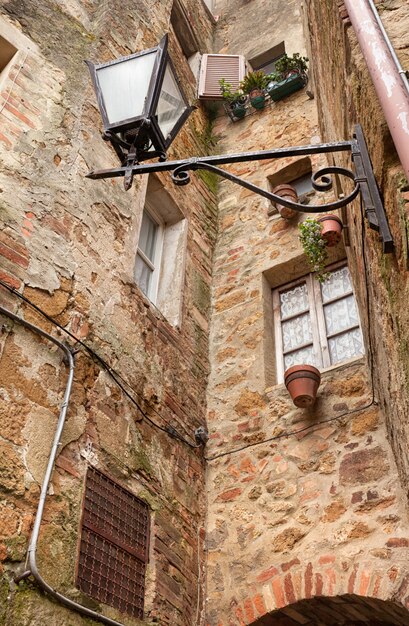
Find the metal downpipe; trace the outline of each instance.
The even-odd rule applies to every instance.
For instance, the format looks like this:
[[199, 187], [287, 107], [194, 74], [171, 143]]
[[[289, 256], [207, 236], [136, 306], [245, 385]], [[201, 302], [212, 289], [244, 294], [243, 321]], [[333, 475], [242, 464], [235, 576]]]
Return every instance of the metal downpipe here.
[[409, 181], [409, 94], [402, 79], [402, 75], [399, 71], [391, 54], [390, 50], [371, 7], [366, 0], [344, 0], [350, 18], [367, 65], [403, 168]]
[[6, 316], [57, 345], [64, 353], [67, 358], [69, 366], [69, 373], [63, 400], [61, 407], [53, 442], [47, 466], [40, 493], [40, 497], [28, 550], [28, 564], [29, 568], [18, 580], [25, 578], [32, 575], [40, 587], [56, 600], [70, 609], [109, 626], [124, 626], [123, 624], [100, 614], [77, 603], [52, 588], [42, 577], [38, 570], [36, 559], [37, 543], [48, 489], [65, 421], [72, 385], [74, 373], [74, 358], [69, 348], [64, 344], [40, 328], [26, 321], [0, 305], [0, 313]]
[[405, 70], [403, 69], [397, 56], [394, 48], [385, 29], [381, 18], [378, 12], [375, 3], [371, 0], [367, 0], [375, 17], [377, 23], [390, 53], [394, 62], [408, 93], [409, 93], [409, 81]]

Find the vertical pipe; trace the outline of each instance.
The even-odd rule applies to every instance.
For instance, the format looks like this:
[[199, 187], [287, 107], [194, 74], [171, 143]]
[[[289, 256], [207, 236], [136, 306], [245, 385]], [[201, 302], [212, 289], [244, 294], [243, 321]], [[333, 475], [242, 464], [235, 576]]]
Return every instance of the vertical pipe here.
[[107, 626], [124, 626], [123, 624], [100, 614], [70, 599], [57, 591], [43, 579], [38, 569], [36, 558], [37, 545], [43, 514], [45, 502], [51, 477], [53, 471], [61, 436], [65, 422], [74, 374], [74, 361], [72, 353], [68, 347], [45, 331], [21, 318], [4, 307], [0, 306], [0, 313], [6, 316], [57, 345], [64, 353], [67, 359], [69, 367], [69, 373], [63, 400], [61, 407], [53, 442], [44, 479], [42, 484], [39, 503], [35, 517], [28, 553], [29, 569], [21, 576], [15, 580], [20, 580], [32, 575], [42, 590], [46, 592], [56, 600], [70, 609], [95, 620], [101, 622]]
[[409, 182], [409, 95], [405, 88], [398, 70], [391, 55], [371, 8], [366, 0], [344, 0], [350, 18], [366, 62], [388, 125], [400, 160]]
[[390, 53], [399, 73], [407, 91], [409, 94], [409, 81], [405, 71], [402, 67], [388, 36], [378, 12], [375, 4], [372, 0], [368, 0], [368, 2], [374, 15], [379, 28], [385, 41]]

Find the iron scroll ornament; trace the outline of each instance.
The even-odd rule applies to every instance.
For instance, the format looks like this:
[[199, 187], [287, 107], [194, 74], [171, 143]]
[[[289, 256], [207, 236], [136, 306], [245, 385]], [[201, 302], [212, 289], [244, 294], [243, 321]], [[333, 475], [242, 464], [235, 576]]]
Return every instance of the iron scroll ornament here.
[[[370, 158], [361, 126], [356, 124], [353, 139], [345, 141], [240, 153], [198, 157], [174, 161], [166, 161], [166, 154], [160, 155], [160, 162], [148, 163], [139, 163], [132, 155], [119, 167], [113, 169], [91, 171], [85, 177], [93, 179], [101, 179], [117, 177], [124, 177], [125, 188], [129, 189], [136, 174], [147, 174], [167, 171], [171, 172], [173, 182], [178, 185], [187, 185], [190, 180], [189, 171], [203, 169], [212, 172], [272, 201], [299, 212], [310, 213], [320, 213], [341, 208], [348, 205], [360, 194], [364, 211], [370, 228], [378, 232], [381, 240], [384, 253], [391, 253], [393, 249], [393, 241], [383, 204], [377, 185]], [[332, 182], [328, 175], [333, 174], [350, 179], [354, 184], [354, 188], [349, 194], [330, 203], [319, 205], [303, 205], [278, 196], [230, 173], [218, 166], [228, 164], [276, 159], [334, 152], [349, 152], [355, 171], [336, 166], [323, 167], [312, 175], [312, 187], [321, 192], [331, 190]]]
[[[190, 183], [190, 176], [188, 170], [192, 170], [203, 169], [212, 172], [270, 200], [278, 203], [299, 212], [320, 213], [330, 210], [335, 210], [347, 205], [356, 198], [360, 190], [359, 183], [355, 181], [355, 176], [353, 172], [347, 169], [336, 166], [325, 167], [318, 170], [311, 177], [313, 188], [318, 191], [324, 192], [332, 189], [332, 180], [326, 175], [331, 174], [336, 174], [339, 176], [344, 176], [354, 181], [355, 185], [353, 191], [349, 194], [333, 202], [319, 205], [309, 205], [293, 202], [270, 192], [244, 180], [219, 167], [203, 162], [199, 159], [193, 159], [174, 169], [171, 176], [174, 185], [183, 186]], [[318, 182], [320, 178], [322, 182]]]

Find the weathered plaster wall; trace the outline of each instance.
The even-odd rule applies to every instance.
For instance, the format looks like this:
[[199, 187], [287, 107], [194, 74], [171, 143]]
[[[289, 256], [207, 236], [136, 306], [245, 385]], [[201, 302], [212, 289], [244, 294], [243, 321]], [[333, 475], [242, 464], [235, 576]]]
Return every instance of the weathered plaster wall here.
[[[101, 139], [101, 121], [84, 58], [103, 62], [156, 44], [168, 29], [172, 2], [14, 2], [3, 2], [0, 16], [4, 36], [15, 29], [27, 38], [2, 86], [0, 106], [0, 140], [2, 153], [0, 210], [3, 227], [0, 235], [1, 279], [14, 287], [103, 357], [128, 383], [127, 389], [150, 418], [164, 428], [168, 422], [191, 442], [195, 428], [204, 423], [206, 382], [209, 370], [207, 337], [212, 253], [215, 235], [215, 194], [198, 176], [184, 192], [172, 186], [167, 176], [160, 180], [188, 221], [181, 327], [172, 327], [133, 282], [133, 266], [147, 180], [136, 179], [132, 191], [124, 193], [121, 180], [93, 182], [83, 177], [90, 169], [116, 167], [116, 153]], [[84, 476], [88, 462], [96, 465], [150, 504], [152, 528], [147, 584], [146, 613], [148, 622], [191, 626], [202, 603], [196, 586], [202, 559], [200, 534], [204, 512], [204, 466], [201, 454], [154, 428], [95, 360], [80, 347], [72, 397], [40, 537], [39, 564], [45, 579], [60, 591], [89, 604], [73, 587]], [[2, 317], [1, 358], [0, 493], [1, 623], [10, 626], [90, 623], [42, 597], [29, 581], [14, 585], [13, 574], [23, 572], [27, 543], [67, 375], [60, 353], [45, 341]], [[195, 112], [170, 152], [173, 157], [204, 151], [207, 120], [200, 109]], [[205, 7], [189, 0], [185, 5], [203, 51], [210, 48], [213, 26]], [[2, 303], [34, 323], [66, 340], [66, 336], [15, 296], [1, 290]], [[184, 58], [177, 65], [191, 100], [194, 95], [193, 77]], [[136, 622], [92, 601], [92, 606], [128, 624]], [[170, 51], [180, 57], [179, 47], [171, 31]]]
[[[295, 0], [279, 3], [273, 3], [268, 0], [216, 0], [214, 13], [218, 15], [218, 21], [215, 42], [215, 48], [219, 53], [242, 54], [249, 60], [285, 40], [287, 54], [292, 54], [296, 52], [305, 53], [305, 47], [301, 17], [301, 10], [300, 3]], [[247, 35], [243, 38], [243, 24]]]
[[[407, 512], [393, 454], [387, 439], [384, 415], [373, 396], [371, 372], [365, 359], [324, 371], [317, 404], [310, 412], [293, 408], [284, 385], [277, 384], [272, 323], [271, 289], [308, 272], [298, 239], [297, 219], [290, 223], [278, 216], [268, 217], [268, 202], [224, 181], [219, 190], [219, 230], [214, 261], [212, 322], [211, 327], [211, 373], [209, 381], [208, 520], [207, 618], [209, 626], [344, 623], [368, 619], [365, 600], [361, 608], [354, 598], [374, 598], [372, 618], [398, 624], [409, 623], [408, 611], [392, 607], [408, 606], [407, 588], [408, 524]], [[215, 131], [222, 135], [220, 148], [223, 152], [262, 149], [320, 142], [319, 120], [324, 116], [303, 90], [236, 123], [220, 116]], [[274, 12], [270, 3], [219, 3], [237, 11], [221, 17], [217, 42], [223, 41], [223, 52], [245, 52], [270, 46], [279, 39], [301, 32], [300, 18], [297, 26], [267, 21]], [[231, 171], [268, 189], [267, 178], [289, 163], [266, 162], [231, 166]], [[333, 47], [317, 59], [311, 53], [311, 65], [327, 65], [335, 50], [323, 16], [315, 23]], [[365, 284], [356, 283], [365, 327]], [[346, 596], [340, 612], [324, 598]], [[297, 602], [323, 596], [323, 601], [309, 611], [308, 601], [294, 608]], [[257, 12], [257, 29], [249, 28], [251, 11]], [[304, 49], [302, 40], [291, 40], [291, 50]], [[313, 162], [313, 171], [322, 163], [318, 157]], [[375, 339], [366, 342], [369, 355]], [[339, 113], [333, 94], [335, 118]], [[392, 605], [383, 605], [381, 600], [393, 600]], [[312, 202], [322, 202], [317, 193]], [[342, 135], [323, 139], [343, 139]], [[280, 2], [277, 11], [285, 10]]]
[[[311, 55], [316, 59], [313, 69], [321, 131], [326, 141], [350, 136], [354, 124], [359, 122], [363, 127], [378, 184], [381, 190], [390, 227], [394, 238], [395, 249], [392, 255], [383, 255], [376, 234], [366, 231], [362, 236], [360, 209], [357, 205], [347, 221], [351, 226], [352, 247], [349, 262], [360, 284], [358, 293], [365, 294], [362, 260], [366, 256], [369, 291], [370, 330], [374, 351], [376, 389], [387, 419], [388, 435], [392, 444], [403, 485], [407, 488], [409, 471], [408, 460], [408, 323], [408, 182], [402, 172], [383, 114], [347, 13], [341, 2], [323, 2], [307, 1], [306, 15], [310, 32]], [[409, 48], [407, 3], [399, 0], [375, 3], [404, 70], [409, 68]], [[319, 24], [327, 24], [323, 30]]]

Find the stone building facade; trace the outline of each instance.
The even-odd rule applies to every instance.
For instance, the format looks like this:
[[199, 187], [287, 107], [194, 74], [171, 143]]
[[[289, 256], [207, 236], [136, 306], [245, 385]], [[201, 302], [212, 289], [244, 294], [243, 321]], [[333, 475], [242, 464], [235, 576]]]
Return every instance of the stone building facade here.
[[[169, 26], [172, 2], [51, 2], [41, 3], [6, 2], [1, 9], [1, 36], [17, 50], [2, 78], [1, 131], [2, 157], [2, 187], [1, 280], [25, 295], [27, 302], [2, 290], [2, 305], [77, 349], [73, 390], [41, 528], [38, 552], [38, 569], [45, 580], [64, 595], [127, 625], [136, 621], [112, 607], [103, 608], [77, 590], [76, 575], [85, 474], [91, 465], [149, 505], [150, 517], [150, 545], [145, 587], [145, 623], [192, 625], [203, 602], [197, 579], [202, 578], [205, 499], [203, 455], [195, 449], [194, 429], [205, 424], [205, 396], [208, 373], [208, 336], [211, 264], [216, 231], [216, 197], [206, 181], [196, 177], [186, 194], [163, 176], [140, 178], [126, 194], [121, 181], [91, 182], [84, 177], [88, 170], [118, 165], [113, 149], [101, 140], [101, 121], [85, 60], [102, 62], [154, 46], [169, 31], [169, 50], [178, 61], [180, 76], [191, 103], [195, 96], [195, 79], [173, 28]], [[11, 581], [25, 570], [25, 555], [68, 373], [61, 350], [35, 333], [2, 316], [1, 401], [1, 549], [2, 567], [1, 624], [86, 624], [87, 619], [43, 597], [28, 578], [17, 585]], [[134, 265], [143, 208], [146, 202], [175, 213], [183, 229], [177, 262], [182, 271], [174, 279], [173, 294], [155, 307], [134, 282]], [[201, 110], [196, 110], [174, 144], [170, 156], [204, 152], [207, 120]], [[182, 3], [195, 31], [198, 50], [203, 53], [211, 48], [213, 21], [205, 5]], [[33, 304], [90, 348], [89, 352], [32, 306]], [[188, 444], [169, 436], [165, 429], [171, 425]]]
[[[338, 0], [274, 3], [261, 0], [94, 2], [59, 0], [36, 3], [7, 0], [0, 9], [0, 73], [1, 214], [0, 252], [1, 306], [24, 321], [2, 314], [0, 374], [0, 554], [1, 562], [0, 623], [8, 626], [88, 624], [98, 623], [42, 593], [27, 571], [27, 550], [69, 370], [62, 352], [41, 330], [70, 347], [76, 360], [73, 387], [41, 524], [37, 555], [40, 574], [56, 592], [102, 616], [106, 623], [188, 626], [409, 624], [407, 413], [407, 234], [408, 182], [399, 163], [346, 9]], [[201, 101], [169, 150], [168, 158], [267, 149], [349, 139], [356, 123], [362, 125], [394, 239], [394, 253], [384, 255], [377, 236], [366, 227], [359, 201], [339, 213], [345, 226], [343, 241], [330, 255], [330, 266], [342, 273], [348, 264], [359, 313], [365, 352], [323, 369], [317, 401], [312, 409], [295, 408], [281, 379], [276, 290], [299, 284], [310, 271], [298, 239], [298, 224], [305, 216], [284, 220], [268, 200], [206, 172], [194, 172], [190, 186], [174, 187], [168, 173], [136, 177], [131, 191], [124, 192], [121, 179], [85, 180], [88, 170], [117, 166], [114, 150], [101, 140], [101, 120], [84, 59], [102, 62], [155, 46], [166, 32], [179, 78], [190, 102], [196, 99], [200, 57], [204, 54], [243, 55], [252, 67], [279, 51], [309, 55], [308, 87], [233, 122], [222, 107]], [[145, 607], [132, 609], [109, 596], [116, 574], [103, 587], [101, 571], [90, 576], [100, 589], [89, 593], [81, 559], [86, 533], [124, 549], [126, 525], [107, 534], [86, 521], [95, 483], [105, 480], [114, 495], [144, 509], [146, 558], [141, 573]], [[225, 166], [228, 170], [265, 189], [299, 179], [327, 164], [327, 156], [315, 155]], [[146, 208], [157, 218], [164, 236], [158, 293], [145, 295], [134, 275]], [[408, 15], [404, 0], [376, 3], [404, 67], [408, 67]], [[304, 201], [315, 205], [333, 200], [335, 191], [317, 193], [308, 187]], [[195, 441], [195, 429], [206, 426], [211, 437], [205, 448]], [[329, 162], [348, 166], [339, 155], [328, 155]]]

